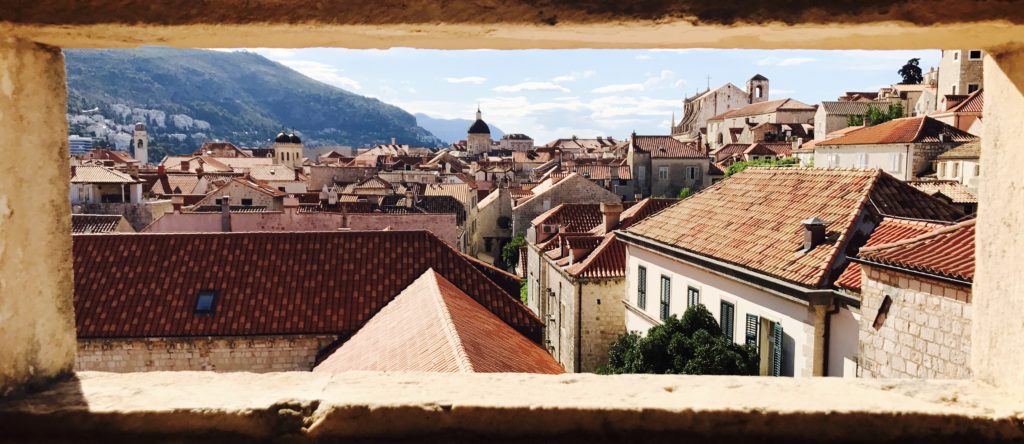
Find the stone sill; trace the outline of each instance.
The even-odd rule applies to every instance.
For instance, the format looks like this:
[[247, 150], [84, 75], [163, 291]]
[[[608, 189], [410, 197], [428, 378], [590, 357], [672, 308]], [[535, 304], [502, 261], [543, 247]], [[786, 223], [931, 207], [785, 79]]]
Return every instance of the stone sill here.
[[383, 440], [527, 441], [537, 439], [594, 442], [697, 439], [703, 442], [765, 440], [853, 442], [971, 442], [1024, 440], [1024, 399], [974, 381], [866, 380], [829, 378], [805, 379], [741, 377], [629, 375], [615, 376], [582, 375], [375, 373], [320, 374], [297, 372], [263, 374], [195, 372], [111, 373], [83, 372], [42, 392], [0, 402], [0, 441], [87, 440], [241, 441], [265, 439], [303, 441], [344, 439]]

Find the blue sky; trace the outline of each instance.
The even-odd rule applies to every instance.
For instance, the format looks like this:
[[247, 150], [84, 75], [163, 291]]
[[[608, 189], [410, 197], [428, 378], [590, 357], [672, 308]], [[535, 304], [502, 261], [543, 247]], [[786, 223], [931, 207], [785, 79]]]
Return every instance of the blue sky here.
[[413, 113], [421, 112], [439, 118], [472, 118], [478, 102], [486, 120], [507, 132], [526, 133], [542, 144], [559, 137], [626, 136], [630, 133], [667, 134], [673, 110], [680, 119], [682, 99], [710, 85], [714, 87], [730, 82], [744, 89], [746, 80], [758, 73], [769, 78], [771, 99], [791, 97], [809, 104], [834, 99], [845, 91], [874, 90], [900, 80], [896, 72], [908, 58], [919, 57], [924, 71], [938, 63], [940, 51], [850, 51], [689, 49], [679, 50], [483, 50], [449, 51], [399, 48], [384, 50], [356, 50], [325, 48], [291, 49], [254, 49], [241, 50], [256, 52], [318, 80], [363, 95], [377, 98]]

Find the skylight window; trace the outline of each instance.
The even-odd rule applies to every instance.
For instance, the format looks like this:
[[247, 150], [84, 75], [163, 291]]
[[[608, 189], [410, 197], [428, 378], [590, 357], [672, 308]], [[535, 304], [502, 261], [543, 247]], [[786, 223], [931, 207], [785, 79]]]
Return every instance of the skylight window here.
[[195, 306], [194, 314], [199, 315], [212, 315], [214, 311], [216, 300], [217, 292], [213, 290], [201, 290], [197, 298]]

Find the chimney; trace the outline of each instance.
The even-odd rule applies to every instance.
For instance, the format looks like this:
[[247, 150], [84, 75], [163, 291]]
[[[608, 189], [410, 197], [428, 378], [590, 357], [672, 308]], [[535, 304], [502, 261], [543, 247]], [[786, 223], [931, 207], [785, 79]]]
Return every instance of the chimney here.
[[221, 197], [221, 228], [222, 232], [230, 232], [232, 231], [231, 227], [230, 196], [226, 195]]
[[609, 179], [612, 180], [618, 180], [619, 178], [619, 170], [620, 166], [619, 165], [611, 164], [613, 165], [609, 165]]
[[196, 171], [197, 177], [201, 178], [203, 176], [204, 170], [201, 164], [200, 166], [197, 166]]
[[615, 229], [619, 225], [620, 217], [624, 207], [621, 203], [601, 203], [600, 208], [602, 215], [602, 223], [605, 233], [609, 233]]
[[71, 176], [72, 178], [76, 176], [77, 172], [77, 166], [73, 165], [71, 167]]
[[171, 201], [172, 207], [174, 213], [181, 213], [182, 205], [183, 207], [184, 197], [182, 196], [172, 196]]
[[825, 233], [826, 223], [822, 220], [816, 217], [812, 217], [802, 221], [801, 222], [804, 228], [804, 239], [802, 253], [807, 253], [823, 243], [825, 239]]
[[157, 169], [157, 173], [159, 176], [163, 176], [166, 175], [166, 169], [164, 165], [162, 164], [160, 165], [159, 165]]
[[391, 137], [391, 145], [396, 145], [396, 139], [395, 137]]
[[299, 200], [292, 194], [288, 194], [283, 200], [283, 206], [287, 212], [295, 212], [299, 205]]
[[181, 161], [180, 166], [181, 171], [185, 172], [189, 171], [190, 167], [190, 163], [188, 160], [185, 160]]

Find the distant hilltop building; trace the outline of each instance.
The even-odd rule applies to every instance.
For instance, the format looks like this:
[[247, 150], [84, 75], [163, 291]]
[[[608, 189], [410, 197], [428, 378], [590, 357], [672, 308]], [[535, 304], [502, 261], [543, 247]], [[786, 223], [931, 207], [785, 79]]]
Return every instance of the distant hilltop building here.
[[769, 80], [761, 74], [757, 74], [747, 81], [747, 89], [744, 91], [731, 83], [727, 83], [713, 90], [709, 88], [704, 92], [684, 99], [683, 115], [681, 120], [676, 124], [674, 116], [670, 132], [673, 136], [695, 138], [704, 131], [710, 118], [720, 115], [728, 111], [751, 104], [767, 101], [769, 93]]
[[303, 146], [300, 138], [292, 132], [287, 133], [283, 130], [275, 137], [274, 150], [275, 164], [283, 165], [293, 169], [302, 167], [303, 161]]

